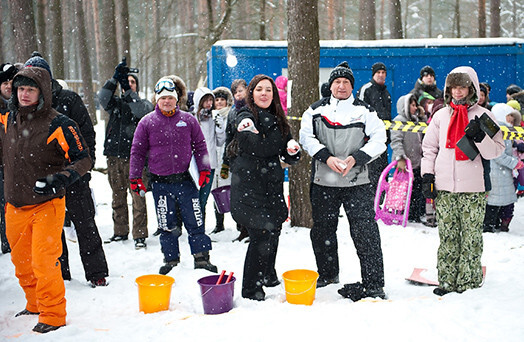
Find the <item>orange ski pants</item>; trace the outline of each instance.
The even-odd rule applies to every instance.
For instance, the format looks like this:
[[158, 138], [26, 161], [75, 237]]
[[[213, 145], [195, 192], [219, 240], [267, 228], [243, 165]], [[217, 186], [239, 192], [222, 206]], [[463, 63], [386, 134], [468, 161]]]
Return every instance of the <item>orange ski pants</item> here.
[[19, 207], [15, 207], [9, 203], [6, 204], [6, 233], [11, 249], [11, 258], [15, 268], [15, 272], [21, 286], [24, 290], [27, 302], [26, 309], [32, 312], [39, 312], [39, 322], [55, 326], [66, 325], [66, 310], [65, 287], [61, 274], [60, 264], [58, 260], [62, 252], [61, 234], [65, 215], [65, 197], [52, 199], [41, 204]]

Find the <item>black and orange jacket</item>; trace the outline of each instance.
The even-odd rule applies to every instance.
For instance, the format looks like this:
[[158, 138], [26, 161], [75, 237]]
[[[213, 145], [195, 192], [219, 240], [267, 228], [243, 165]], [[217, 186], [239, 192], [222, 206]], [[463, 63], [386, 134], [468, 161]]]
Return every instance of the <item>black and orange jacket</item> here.
[[[37, 180], [56, 173], [61, 173], [68, 177], [68, 185], [72, 183], [87, 172], [91, 166], [91, 160], [88, 147], [83, 139], [75, 122], [52, 108], [51, 81], [47, 70], [36, 67], [22, 69], [15, 77], [14, 82], [18, 77], [23, 76], [33, 79], [39, 86], [41, 93], [39, 103], [33, 106], [20, 107], [16, 96], [13, 96], [10, 105], [10, 112], [0, 117], [0, 154], [4, 168], [4, 193], [6, 202], [18, 207], [42, 203], [56, 197], [65, 196], [64, 188], [56, 194], [44, 196], [34, 193], [33, 188]], [[13, 86], [13, 94], [17, 94], [17, 88]]]

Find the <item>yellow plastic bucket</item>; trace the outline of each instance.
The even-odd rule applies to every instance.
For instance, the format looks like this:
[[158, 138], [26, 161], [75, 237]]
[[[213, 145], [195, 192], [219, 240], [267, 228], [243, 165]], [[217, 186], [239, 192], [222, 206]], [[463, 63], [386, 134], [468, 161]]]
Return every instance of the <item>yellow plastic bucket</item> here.
[[316, 287], [316, 282], [319, 276], [318, 272], [304, 269], [299, 269], [295, 270], [291, 270], [286, 272], [282, 275], [284, 282], [287, 302], [293, 304], [312, 305], [315, 297]]
[[144, 275], [135, 279], [138, 286], [139, 302], [139, 311], [146, 313], [152, 313], [160, 311], [168, 310], [170, 302], [171, 289], [175, 279], [169, 276], [156, 274]]

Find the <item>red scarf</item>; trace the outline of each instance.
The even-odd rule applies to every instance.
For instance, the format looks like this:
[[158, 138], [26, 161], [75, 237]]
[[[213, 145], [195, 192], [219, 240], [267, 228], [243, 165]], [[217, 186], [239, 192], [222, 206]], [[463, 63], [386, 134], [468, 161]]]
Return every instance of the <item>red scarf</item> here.
[[454, 148], [456, 160], [468, 160], [469, 158], [464, 154], [460, 148], [457, 148], [456, 143], [465, 135], [464, 131], [469, 122], [468, 118], [468, 114], [467, 105], [456, 105], [451, 100], [450, 105], [453, 109], [447, 133], [446, 148]]

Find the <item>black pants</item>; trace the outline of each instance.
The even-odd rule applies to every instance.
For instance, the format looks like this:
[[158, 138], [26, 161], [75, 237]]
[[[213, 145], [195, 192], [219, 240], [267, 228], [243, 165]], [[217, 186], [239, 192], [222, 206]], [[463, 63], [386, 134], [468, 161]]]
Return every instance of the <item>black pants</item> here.
[[10, 253], [10, 246], [7, 239], [6, 235], [5, 214], [5, 205], [4, 190], [3, 173], [3, 169], [0, 165], [0, 207], [1, 205], [0, 212], [0, 231], [1, 249], [2, 253]]
[[273, 231], [257, 228], [248, 228], [247, 229], [249, 233], [250, 240], [245, 259], [243, 276], [242, 293], [243, 297], [248, 297], [254, 294], [255, 292], [260, 291], [266, 280], [273, 278], [277, 278], [275, 267], [276, 257], [280, 233], [280, 229]]
[[[86, 175], [66, 188], [66, 208], [71, 220], [74, 224], [78, 240], [81, 260], [84, 266], [85, 276], [88, 281], [95, 280], [108, 276], [108, 268], [100, 236], [95, 221], [95, 209], [89, 186], [90, 175]], [[62, 233], [63, 253], [59, 259], [61, 263], [62, 275], [64, 279], [71, 279], [70, 275], [67, 245], [66, 245], [64, 233]]]
[[412, 189], [411, 199], [410, 203], [409, 220], [419, 220], [421, 216], [425, 216], [425, 199], [422, 193], [422, 177], [420, 173], [420, 168], [413, 170], [414, 177]]
[[312, 210], [314, 223], [310, 235], [320, 277], [327, 279], [332, 279], [339, 275], [338, 243], [336, 234], [337, 230], [340, 206], [343, 205], [350, 225], [350, 233], [358, 256], [360, 261], [362, 282], [365, 287], [369, 288], [384, 287], [384, 270], [380, 236], [378, 226], [374, 218], [374, 185], [368, 184], [346, 188], [338, 187], [326, 187], [312, 184], [311, 191]]

